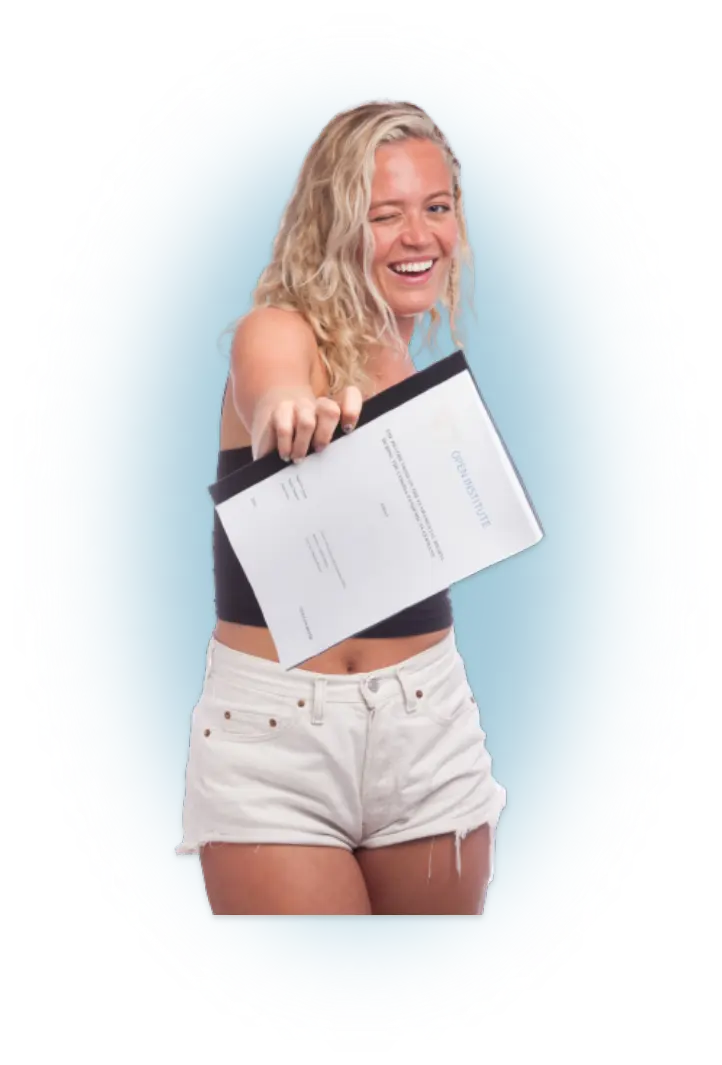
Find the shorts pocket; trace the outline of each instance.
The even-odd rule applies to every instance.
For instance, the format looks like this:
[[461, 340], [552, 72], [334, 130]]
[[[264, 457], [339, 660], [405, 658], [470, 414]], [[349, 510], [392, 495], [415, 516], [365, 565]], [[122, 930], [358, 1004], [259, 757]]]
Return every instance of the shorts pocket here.
[[462, 661], [458, 660], [454, 667], [442, 678], [431, 680], [417, 693], [418, 703], [418, 710], [441, 724], [448, 724], [477, 710], [473, 694], [470, 687]]
[[203, 739], [217, 739], [234, 742], [263, 742], [277, 739], [293, 728], [298, 722], [301, 712], [298, 701], [286, 695], [277, 696], [268, 692], [250, 689], [242, 694], [235, 688], [232, 693], [225, 694], [216, 690], [203, 698], [196, 711], [196, 722]]

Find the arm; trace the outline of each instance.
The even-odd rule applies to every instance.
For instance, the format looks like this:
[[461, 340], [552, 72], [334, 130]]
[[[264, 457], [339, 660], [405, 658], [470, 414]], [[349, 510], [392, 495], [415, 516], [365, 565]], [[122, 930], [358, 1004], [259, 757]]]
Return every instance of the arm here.
[[251, 437], [254, 459], [277, 448], [283, 458], [299, 460], [306, 454], [311, 442], [318, 451], [328, 444], [342, 416], [344, 425], [355, 426], [363, 400], [357, 388], [345, 388], [339, 403], [327, 397], [316, 397], [311, 384], [311, 378], [316, 349], [315, 337], [308, 323], [298, 313], [271, 307], [261, 307], [255, 309], [241, 321], [235, 333], [231, 354], [231, 383], [234, 406]]

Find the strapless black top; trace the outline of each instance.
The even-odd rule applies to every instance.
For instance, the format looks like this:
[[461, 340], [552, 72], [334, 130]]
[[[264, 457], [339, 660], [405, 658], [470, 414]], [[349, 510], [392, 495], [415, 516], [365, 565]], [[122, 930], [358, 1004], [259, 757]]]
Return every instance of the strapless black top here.
[[[267, 627], [262, 611], [246, 575], [232, 548], [218, 516], [214, 510], [213, 551], [216, 617], [220, 620], [252, 626]], [[448, 588], [355, 635], [365, 638], [383, 638], [411, 636], [437, 631], [451, 626], [453, 622], [452, 606]], [[221, 450], [218, 457], [217, 476], [219, 480], [252, 461], [252, 448], [248, 446]]]

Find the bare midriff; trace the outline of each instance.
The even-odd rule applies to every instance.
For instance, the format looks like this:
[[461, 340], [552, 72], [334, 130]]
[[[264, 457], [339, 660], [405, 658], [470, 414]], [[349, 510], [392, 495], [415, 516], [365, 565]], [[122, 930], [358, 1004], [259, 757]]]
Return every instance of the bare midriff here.
[[[415, 636], [386, 638], [351, 638], [304, 662], [299, 668], [327, 674], [348, 674], [369, 672], [393, 665], [423, 651], [437, 643], [448, 633], [449, 629]], [[213, 634], [219, 642], [256, 657], [279, 661], [275, 646], [268, 628], [242, 625], [218, 620]]]
[[[369, 672], [396, 664], [425, 650], [439, 642], [449, 633], [449, 627], [438, 631], [411, 636], [384, 638], [350, 638], [306, 661], [300, 668], [325, 674], [345, 674]], [[278, 655], [270, 631], [266, 628], [218, 620], [214, 630], [215, 639], [231, 648], [258, 657], [278, 662]], [[234, 406], [229, 382], [224, 401], [221, 419], [220, 446], [222, 450], [251, 445], [251, 439]], [[377, 371], [370, 365], [375, 388], [367, 396], [374, 394], [411, 375], [415, 370], [410, 359], [386, 364]], [[315, 365], [312, 383], [317, 396], [328, 395], [328, 379], [320, 356]]]

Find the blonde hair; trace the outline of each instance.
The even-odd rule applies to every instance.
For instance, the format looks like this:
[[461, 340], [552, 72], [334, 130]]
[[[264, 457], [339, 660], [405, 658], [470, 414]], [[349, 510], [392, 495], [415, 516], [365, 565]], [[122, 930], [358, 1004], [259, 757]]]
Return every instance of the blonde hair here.
[[[368, 218], [376, 150], [380, 145], [410, 139], [427, 139], [440, 147], [450, 167], [454, 205], [459, 234], [458, 253], [452, 262], [441, 304], [448, 309], [453, 340], [458, 345], [456, 317], [460, 306], [462, 265], [473, 266], [462, 205], [459, 164], [442, 132], [421, 108], [404, 102], [370, 102], [336, 115], [321, 132], [307, 154], [274, 241], [271, 260], [262, 273], [253, 294], [253, 306], [269, 305], [299, 311], [314, 330], [323, 363], [329, 373], [329, 388], [332, 393], [351, 383], [363, 388], [367, 381], [364, 367], [369, 346], [384, 338], [401, 351], [403, 344], [394, 315], [371, 277], [374, 241]], [[437, 307], [430, 308], [429, 341], [435, 335], [442, 317]]]

